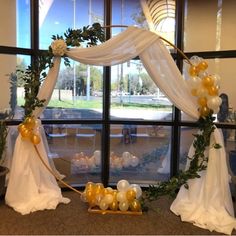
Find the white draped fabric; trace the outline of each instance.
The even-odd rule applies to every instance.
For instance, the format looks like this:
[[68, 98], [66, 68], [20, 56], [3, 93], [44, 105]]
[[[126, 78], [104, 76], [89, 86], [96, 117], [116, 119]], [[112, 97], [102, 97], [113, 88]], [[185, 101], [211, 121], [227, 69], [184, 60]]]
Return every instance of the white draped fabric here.
[[[89, 48], [77, 48], [68, 50], [66, 54], [69, 58], [73, 59], [82, 63], [93, 65], [104, 65], [108, 66], [122, 63], [139, 55], [142, 62], [148, 73], [157, 85], [169, 98], [178, 108], [195, 119], [198, 119], [197, 105], [177, 67], [165, 46], [155, 33], [134, 27], [128, 27], [125, 31], [104, 43], [100, 45]], [[201, 178], [189, 181], [189, 191], [182, 187], [176, 199], [171, 207], [172, 211], [181, 216], [184, 221], [188, 221], [210, 230], [214, 230], [225, 233], [230, 233], [236, 226], [236, 222], [234, 218], [232, 201], [230, 196], [229, 183], [229, 177], [225, 157], [225, 151], [223, 147], [222, 149], [210, 149], [209, 154], [209, 161], [207, 169]], [[63, 202], [64, 200], [54, 179], [42, 165], [38, 159], [37, 154], [33, 149], [32, 144], [18, 137], [15, 149], [8, 187], [6, 195], [6, 202], [20, 212], [25, 213], [44, 208], [55, 207], [59, 202]], [[60, 57], [56, 57], [54, 61], [54, 66], [50, 71], [39, 92], [38, 99], [46, 99], [45, 107], [46, 106], [52, 94], [57, 78], [60, 65]], [[224, 144], [217, 128], [211, 138], [211, 145], [215, 142]], [[45, 148], [41, 142], [38, 148], [46, 161], [46, 155]], [[44, 109], [39, 108], [34, 111], [34, 115], [38, 117]], [[43, 197], [38, 201], [42, 186], [48, 186], [43, 188]], [[202, 209], [199, 216], [195, 209]], [[56, 197], [52, 201], [52, 195]], [[196, 217], [191, 218], [195, 213]], [[201, 189], [201, 194], [197, 193]], [[55, 190], [53, 194], [49, 194]]]

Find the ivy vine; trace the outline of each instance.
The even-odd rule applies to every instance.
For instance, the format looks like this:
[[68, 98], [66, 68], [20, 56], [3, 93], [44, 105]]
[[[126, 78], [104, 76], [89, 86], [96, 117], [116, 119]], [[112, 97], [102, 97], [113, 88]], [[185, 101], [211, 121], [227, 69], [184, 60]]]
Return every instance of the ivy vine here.
[[[176, 196], [179, 190], [182, 185], [187, 189], [189, 188], [188, 181], [189, 179], [200, 178], [199, 172], [203, 171], [207, 168], [208, 156], [206, 156], [206, 151], [210, 144], [210, 137], [213, 132], [215, 128], [214, 121], [215, 118], [213, 117], [211, 112], [208, 116], [204, 117], [200, 117], [198, 121], [199, 130], [200, 130], [198, 134], [193, 134], [194, 137], [193, 146], [195, 150], [193, 157], [186, 157], [190, 160], [190, 164], [188, 169], [184, 171], [180, 170], [178, 174], [167, 181], [160, 182], [155, 185], [150, 185], [148, 189], [144, 193], [142, 200], [141, 199], [143, 209], [147, 211], [147, 207], [146, 203], [152, 201], [157, 200], [160, 196], [167, 195], [174, 197]], [[217, 149], [221, 148], [220, 144], [215, 143], [211, 148], [215, 148]]]

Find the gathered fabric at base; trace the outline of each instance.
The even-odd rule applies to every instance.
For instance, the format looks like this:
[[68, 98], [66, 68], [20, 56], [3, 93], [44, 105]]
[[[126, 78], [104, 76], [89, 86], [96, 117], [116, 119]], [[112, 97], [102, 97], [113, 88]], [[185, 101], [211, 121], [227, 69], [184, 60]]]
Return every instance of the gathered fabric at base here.
[[[5, 197], [5, 200], [8, 205], [12, 207], [18, 212], [24, 215], [38, 210], [51, 209], [55, 209], [59, 203], [69, 203], [70, 199], [63, 197], [60, 189], [54, 177], [43, 165], [34, 147], [30, 141], [21, 139], [23, 138], [19, 135], [16, 141], [10, 173], [9, 180]], [[49, 166], [48, 158], [44, 148], [43, 142], [41, 142], [37, 147], [43, 159], [47, 164]]]
[[[226, 163], [226, 156], [223, 141], [222, 133], [216, 128], [214, 132], [211, 136], [208, 160], [208, 169], [199, 173], [201, 177], [190, 180], [188, 180], [189, 190], [182, 186], [176, 198], [169, 209], [177, 215], [180, 215], [182, 221], [190, 222], [199, 227], [212, 231], [214, 230], [221, 233], [227, 234], [231, 234], [233, 229], [236, 228], [236, 220], [234, 217], [234, 210], [229, 185], [228, 183], [230, 178]], [[194, 149], [192, 145], [189, 152], [190, 158], [194, 153]], [[221, 145], [220, 149], [213, 148], [214, 143], [217, 143]]]

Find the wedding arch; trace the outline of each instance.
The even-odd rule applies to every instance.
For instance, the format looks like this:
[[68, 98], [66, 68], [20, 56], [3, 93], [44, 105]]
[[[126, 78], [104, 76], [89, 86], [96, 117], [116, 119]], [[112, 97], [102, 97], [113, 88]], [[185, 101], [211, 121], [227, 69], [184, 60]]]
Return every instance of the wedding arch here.
[[[168, 50], [159, 36], [149, 31], [131, 26], [121, 33], [102, 44], [88, 48], [73, 48], [67, 49], [67, 46], [63, 39], [58, 39], [53, 42], [51, 47], [54, 55], [53, 64], [48, 73], [39, 91], [37, 96], [39, 100], [46, 99], [42, 107], [35, 107], [32, 115], [37, 118], [39, 117], [47, 105], [50, 99], [57, 80], [61, 61], [61, 57], [65, 55], [69, 58], [84, 64], [103, 66], [110, 66], [120, 64], [139, 56], [146, 70], [157, 86], [162, 90], [175, 106], [196, 120], [199, 119], [198, 104], [195, 98], [192, 94], [187, 82], [182, 76]], [[221, 132], [215, 127], [211, 135], [209, 148], [206, 150], [208, 157], [208, 164], [207, 169], [200, 172], [200, 178], [192, 179], [188, 181], [188, 189], [182, 186], [176, 198], [172, 204], [171, 209], [176, 215], [180, 215], [182, 220], [190, 222], [200, 227], [228, 234], [236, 227], [236, 223], [229, 185], [229, 176], [226, 161], [226, 156]], [[16, 141], [7, 189], [5, 199], [7, 204], [22, 214], [27, 214], [34, 211], [46, 209], [55, 209], [59, 203], [68, 203], [70, 200], [62, 196], [61, 191], [54, 177], [42, 164], [34, 147], [36, 145], [21, 138], [20, 133]], [[45, 162], [49, 165], [49, 162], [43, 141], [37, 144], [37, 149]], [[40, 131], [39, 135], [42, 140], [42, 135], [43, 129], [39, 121], [37, 125]], [[195, 147], [191, 145], [189, 155], [190, 159], [194, 154]], [[213, 148], [215, 143], [219, 144], [220, 148]]]

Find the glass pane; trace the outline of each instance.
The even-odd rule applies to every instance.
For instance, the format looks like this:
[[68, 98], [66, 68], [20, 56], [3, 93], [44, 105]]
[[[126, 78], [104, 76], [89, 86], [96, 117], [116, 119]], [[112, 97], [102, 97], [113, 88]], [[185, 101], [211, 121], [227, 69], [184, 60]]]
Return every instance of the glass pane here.
[[48, 155], [53, 161], [58, 171], [62, 174], [66, 175], [65, 181], [72, 185], [83, 185], [89, 181], [97, 182], [101, 182], [100, 175], [101, 177], [101, 132], [100, 134], [101, 126], [99, 125], [77, 125], [67, 124], [61, 125], [44, 125], [45, 130], [46, 140], [48, 143], [46, 147]]
[[[234, 68], [236, 63], [236, 59], [226, 58], [228, 59], [204, 59], [208, 64], [208, 73], [212, 75], [215, 74], [220, 76], [220, 86], [219, 95], [223, 94], [227, 95], [228, 101], [228, 110], [224, 111], [224, 113], [230, 113], [228, 112], [234, 113], [236, 109], [236, 100], [235, 87], [231, 85], [233, 84], [233, 79], [235, 76]], [[190, 117], [189, 117], [185, 114], [184, 113], [182, 119], [186, 120], [190, 120]], [[184, 71], [188, 70], [187, 69], [187, 65], [185, 63], [184, 67]], [[219, 122], [223, 122], [224, 121], [220, 118]], [[228, 120], [232, 119], [232, 115], [230, 119], [226, 119], [226, 123]], [[216, 117], [217, 119], [217, 115], [215, 115]]]
[[44, 119], [102, 119], [102, 86], [103, 68], [95, 66], [88, 66], [83, 64], [71, 62], [71, 67], [61, 67], [57, 82], [50, 101], [47, 108], [44, 112], [41, 117]]
[[[222, 129], [223, 135], [224, 133], [225, 143], [225, 147], [228, 167], [229, 169], [229, 174], [230, 174], [235, 177], [236, 173], [236, 130], [234, 129]], [[184, 170], [186, 166], [189, 149], [194, 139], [193, 134], [197, 134], [198, 130], [197, 128], [186, 127], [182, 127], [181, 130], [181, 135], [180, 152], [179, 169]]]
[[28, 56], [16, 55], [12, 55], [0, 54], [0, 77], [2, 78], [1, 83], [0, 92], [1, 96], [0, 105], [0, 110], [6, 110], [10, 111], [14, 114], [14, 118], [18, 119], [22, 117], [24, 113], [22, 108], [20, 106], [24, 104], [24, 90], [21, 79], [17, 77], [16, 69], [24, 69], [29, 65], [30, 61], [30, 57]]
[[[125, 25], [127, 26], [136, 25], [140, 27], [146, 27], [147, 29], [147, 25], [146, 20], [142, 12], [142, 7], [141, 9], [140, 1], [126, 0], [116, 1], [118, 0], [113, 0], [112, 3], [112, 25]], [[115, 27], [113, 28], [112, 29], [112, 35], [115, 35], [121, 32], [126, 29], [123, 27]]]
[[194, 138], [193, 134], [197, 134], [198, 130], [197, 128], [187, 127], [181, 127], [180, 147], [180, 151], [179, 168], [181, 170], [185, 170], [185, 169], [187, 162], [188, 153], [191, 145], [194, 139]]
[[115, 66], [112, 66], [111, 75], [111, 104], [110, 115], [112, 119], [121, 119], [119, 118], [150, 120], [172, 120], [172, 105], [166, 96], [162, 93], [149, 76], [139, 60], [131, 60], [130, 62]]
[[134, 183], [146, 185], [157, 181], [166, 180], [169, 178], [170, 168], [170, 139], [171, 131], [170, 127], [160, 126], [124, 125], [112, 125], [110, 128], [110, 178], [110, 183], [116, 184], [121, 179], [127, 179], [130, 183]]
[[0, 0], [0, 45], [7, 46], [15, 46], [25, 48], [30, 48], [30, 1], [20, 0], [13, 1], [15, 0], [8, 1]]
[[222, 1], [213, 0], [207, 1], [201, 1], [187, 0], [185, 4], [185, 19], [184, 26], [185, 24], [184, 34], [185, 32], [184, 49], [186, 51], [209, 51], [226, 50], [235, 49], [235, 41], [236, 31], [235, 27], [236, 19], [235, 15], [234, 10], [236, 6], [236, 2], [232, 0]]
[[104, 5], [102, 0], [74, 0], [70, 1], [66, 0], [56, 0], [52, 1], [44, 1], [40, 6], [40, 18], [39, 22], [40, 38], [40, 49], [47, 49], [51, 42], [51, 36], [59, 34], [59, 35], [63, 35], [65, 31], [69, 28], [76, 29], [85, 26], [93, 24], [94, 22], [98, 22], [103, 25]]

